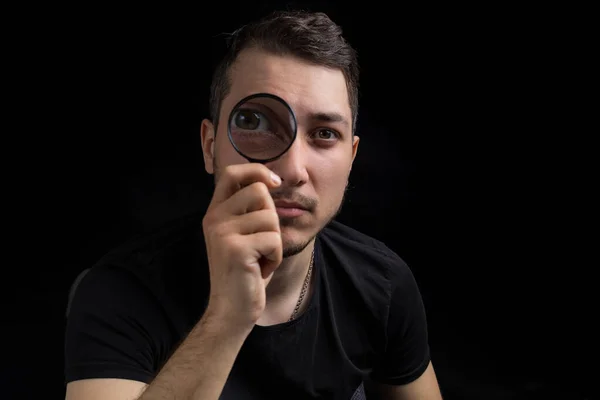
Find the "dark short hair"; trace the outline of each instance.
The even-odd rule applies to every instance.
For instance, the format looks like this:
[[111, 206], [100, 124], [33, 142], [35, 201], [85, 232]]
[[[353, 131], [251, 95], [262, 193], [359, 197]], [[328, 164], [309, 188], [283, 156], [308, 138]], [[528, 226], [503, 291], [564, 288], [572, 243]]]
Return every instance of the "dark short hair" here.
[[341, 70], [345, 78], [352, 115], [352, 124], [354, 132], [358, 113], [358, 93], [359, 71], [356, 51], [352, 47], [342, 36], [342, 29], [325, 14], [321, 12], [293, 11], [276, 11], [252, 23], [245, 25], [234, 32], [229, 36], [227, 53], [217, 66], [214, 73], [210, 91], [210, 116], [216, 129], [218, 124], [220, 110], [223, 100], [229, 92], [231, 83], [229, 77], [229, 70], [243, 49], [255, 47], [276, 55], [292, 55], [313, 64]]

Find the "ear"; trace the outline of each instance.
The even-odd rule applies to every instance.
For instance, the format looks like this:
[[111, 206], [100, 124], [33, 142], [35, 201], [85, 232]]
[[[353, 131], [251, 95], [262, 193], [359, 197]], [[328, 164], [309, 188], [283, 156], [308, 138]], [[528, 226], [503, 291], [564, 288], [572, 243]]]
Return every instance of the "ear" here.
[[353, 163], [356, 156], [360, 139], [357, 135], [354, 135], [353, 137], [352, 150], [352, 163]]
[[203, 119], [201, 125], [201, 141], [206, 172], [210, 174], [214, 174], [214, 166], [213, 164], [215, 156], [215, 135], [214, 126], [212, 122], [207, 119]]

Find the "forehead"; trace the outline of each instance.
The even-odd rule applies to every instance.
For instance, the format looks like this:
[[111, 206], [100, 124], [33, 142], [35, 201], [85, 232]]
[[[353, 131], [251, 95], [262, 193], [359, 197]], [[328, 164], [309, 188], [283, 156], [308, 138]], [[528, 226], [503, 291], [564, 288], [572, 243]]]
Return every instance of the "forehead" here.
[[223, 102], [222, 112], [229, 113], [235, 104], [244, 97], [256, 93], [272, 93], [284, 99], [294, 110], [301, 124], [302, 117], [310, 114], [321, 113], [341, 114], [349, 124], [351, 120], [351, 112], [345, 78], [341, 70], [312, 64], [292, 56], [275, 55], [258, 49], [247, 49], [242, 51], [230, 71], [230, 77], [231, 87], [229, 93]]

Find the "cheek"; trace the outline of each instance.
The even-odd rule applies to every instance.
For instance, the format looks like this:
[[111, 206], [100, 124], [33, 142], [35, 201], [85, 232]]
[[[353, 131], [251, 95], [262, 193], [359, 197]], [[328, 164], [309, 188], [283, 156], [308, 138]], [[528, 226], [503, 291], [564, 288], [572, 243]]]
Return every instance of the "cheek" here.
[[349, 174], [349, 168], [345, 161], [337, 160], [339, 161], [321, 162], [315, 170], [315, 174], [314, 183], [320, 202], [324, 208], [336, 208], [343, 197], [347, 183]]
[[222, 168], [230, 165], [246, 163], [249, 162], [237, 152], [233, 147], [229, 139], [226, 131], [221, 133], [221, 130], [218, 134], [215, 146], [215, 157], [218, 167]]

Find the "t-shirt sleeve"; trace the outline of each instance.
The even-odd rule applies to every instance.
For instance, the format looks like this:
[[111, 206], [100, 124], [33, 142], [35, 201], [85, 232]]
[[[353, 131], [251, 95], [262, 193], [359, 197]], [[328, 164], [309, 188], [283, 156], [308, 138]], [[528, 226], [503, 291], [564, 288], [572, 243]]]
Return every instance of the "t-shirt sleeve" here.
[[161, 332], [165, 330], [165, 321], [156, 301], [148, 290], [127, 270], [115, 267], [93, 267], [80, 282], [73, 297], [67, 321], [65, 335], [65, 375], [66, 383], [77, 380], [93, 378], [115, 378], [126, 379], [149, 383], [156, 374], [157, 361], [161, 346]]
[[409, 383], [420, 377], [429, 364], [430, 360], [426, 314], [421, 294], [416, 281], [410, 269], [400, 258], [390, 264], [390, 300], [387, 319], [385, 352], [378, 365], [373, 371], [371, 378], [376, 382], [393, 385], [401, 385]]

